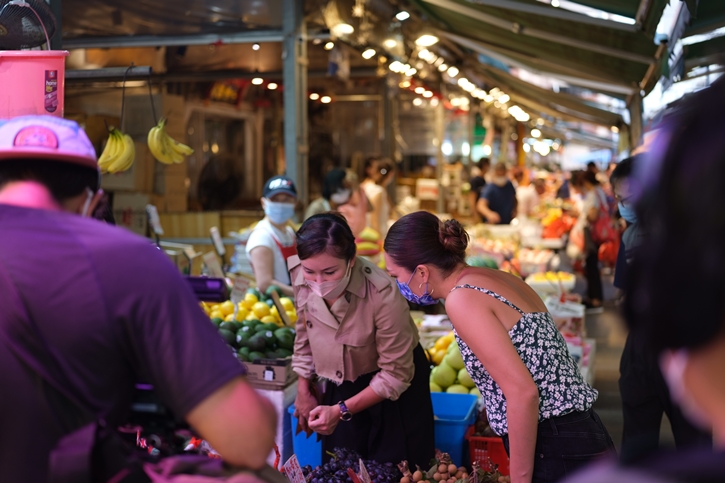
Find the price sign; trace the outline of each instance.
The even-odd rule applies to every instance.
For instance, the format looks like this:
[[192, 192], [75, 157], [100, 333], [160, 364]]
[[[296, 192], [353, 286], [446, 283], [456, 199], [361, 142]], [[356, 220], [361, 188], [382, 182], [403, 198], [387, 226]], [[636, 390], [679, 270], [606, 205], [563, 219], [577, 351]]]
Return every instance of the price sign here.
[[218, 228], [215, 226], [210, 228], [211, 238], [217, 253], [220, 257], [224, 257], [226, 250]]
[[164, 234], [164, 231], [161, 225], [160, 220], [157, 209], [154, 205], [149, 204], [146, 206], [146, 210], [148, 217], [150, 226], [155, 234], [160, 236]]
[[296, 455], [293, 455], [284, 465], [285, 474], [291, 483], [307, 483], [303, 473], [298, 461]]
[[203, 255], [202, 259], [208, 270], [210, 275], [215, 278], [224, 278], [224, 273], [219, 259], [215, 252], [209, 252]]

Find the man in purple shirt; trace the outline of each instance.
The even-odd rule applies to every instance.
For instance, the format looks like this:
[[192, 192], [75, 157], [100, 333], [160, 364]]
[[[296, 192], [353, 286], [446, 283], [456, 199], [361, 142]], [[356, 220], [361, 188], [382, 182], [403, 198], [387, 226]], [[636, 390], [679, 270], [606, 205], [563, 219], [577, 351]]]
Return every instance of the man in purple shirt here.
[[56, 404], [61, 394], [71, 394], [92, 417], [105, 420], [111, 427], [123, 423], [128, 414], [136, 381], [151, 382], [158, 396], [177, 416], [182, 417], [231, 464], [255, 469], [262, 467], [274, 443], [276, 416], [269, 402], [257, 394], [244, 379], [245, 368], [237, 361], [204, 314], [190, 288], [163, 253], [145, 239], [88, 217], [102, 195], [94, 147], [76, 123], [49, 116], [27, 116], [0, 122], [0, 368], [0, 471], [3, 481], [48, 481], [49, 455], [60, 439], [75, 430], [61, 423], [69, 406]]

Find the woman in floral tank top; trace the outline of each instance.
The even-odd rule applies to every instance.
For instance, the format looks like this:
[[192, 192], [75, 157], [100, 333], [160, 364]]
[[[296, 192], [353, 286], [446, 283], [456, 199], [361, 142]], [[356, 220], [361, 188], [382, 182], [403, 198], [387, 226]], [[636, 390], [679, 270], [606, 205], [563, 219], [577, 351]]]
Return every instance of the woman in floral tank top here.
[[511, 483], [542, 483], [559, 481], [592, 460], [617, 456], [611, 438], [592, 408], [598, 393], [584, 381], [543, 301], [524, 281], [510, 274], [492, 269], [468, 267], [464, 261], [469, 236], [455, 219], [444, 222], [426, 211], [406, 215], [392, 226], [385, 241], [385, 255], [388, 272], [397, 279], [401, 293], [411, 302], [427, 306], [443, 299], [468, 371], [481, 392], [492, 429], [502, 437], [510, 457]]

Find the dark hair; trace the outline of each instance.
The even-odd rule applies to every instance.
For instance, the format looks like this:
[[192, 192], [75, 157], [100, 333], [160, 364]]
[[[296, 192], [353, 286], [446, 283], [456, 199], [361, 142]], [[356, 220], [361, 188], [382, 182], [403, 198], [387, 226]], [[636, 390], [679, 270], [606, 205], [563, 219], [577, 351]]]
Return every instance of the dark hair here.
[[678, 111], [672, 119], [665, 121], [664, 135], [653, 146], [652, 150], [642, 161], [648, 163], [647, 169], [636, 169], [635, 187], [644, 186], [644, 191], [636, 206], [637, 214], [647, 213], [643, 229], [646, 236], [634, 255], [625, 305], [626, 319], [633, 331], [637, 331], [658, 350], [665, 348], [696, 348], [706, 345], [723, 334], [725, 317], [725, 217], [720, 207], [725, 204], [725, 138], [721, 134], [725, 126], [725, 83], [723, 79], [715, 82], [711, 87], [692, 95], [684, 110]]
[[11, 182], [24, 181], [37, 181], [46, 187], [57, 202], [61, 202], [82, 194], [87, 187], [96, 192], [100, 187], [100, 179], [98, 171], [89, 167], [71, 163], [39, 159], [0, 160], [0, 188]]
[[469, 241], [468, 235], [459, 222], [455, 220], [448, 220], [443, 222], [437, 217], [429, 212], [419, 211], [404, 216], [394, 223], [388, 232], [384, 244], [385, 251], [397, 264], [411, 272], [420, 264], [432, 264], [443, 272], [444, 277], [450, 275], [458, 265], [465, 262], [466, 249]]
[[597, 164], [593, 161], [591, 161], [586, 164], [587, 170], [591, 170], [593, 168], [598, 169], [598, 168]]
[[324, 179], [322, 190], [322, 197], [327, 200], [334, 194], [344, 187], [343, 181], [344, 181], [347, 172], [341, 168], [334, 168], [328, 172]]
[[612, 172], [610, 176], [610, 184], [613, 186], [618, 183], [629, 178], [632, 174], [635, 165], [637, 161], [637, 157], [636, 155], [620, 161]]
[[484, 167], [489, 166], [490, 168], [490, 159], [487, 157], [486, 157], [479, 159], [480, 167]]
[[323, 253], [328, 253], [336, 257], [350, 262], [356, 255], [356, 246], [354, 236], [344, 217], [337, 213], [328, 212], [311, 216], [302, 225], [296, 235], [299, 259], [304, 260]]
[[572, 172], [571, 179], [571, 185], [577, 188], [581, 188], [585, 181], [597, 187], [600, 184], [595, 175], [592, 171], [584, 171], [580, 170]]

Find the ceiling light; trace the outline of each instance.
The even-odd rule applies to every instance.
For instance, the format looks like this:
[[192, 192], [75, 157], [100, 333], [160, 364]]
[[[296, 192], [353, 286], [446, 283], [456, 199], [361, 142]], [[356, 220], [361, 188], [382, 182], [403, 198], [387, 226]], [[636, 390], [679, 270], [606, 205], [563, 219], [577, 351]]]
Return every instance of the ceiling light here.
[[416, 106], [417, 107], [422, 105], [423, 103], [422, 99], [418, 98], [415, 98], [412, 102], [414, 106]]
[[559, 0], [551, 0], [551, 6], [554, 7], [559, 7], [560, 5], [560, 4]]
[[619, 132], [619, 128], [616, 126], [612, 126], [611, 128], [611, 132], [613, 133], [617, 133]]
[[322, 104], [327, 104], [331, 102], [331, 97], [329, 96], [323, 96], [320, 98], [320, 102], [324, 103]]
[[254, 43], [252, 46], [252, 48], [254, 51], [258, 51], [260, 49], [260, 45], [258, 43]]
[[259, 77], [256, 77], [252, 79], [251, 82], [253, 85], [260, 85], [264, 83], [263, 79]]
[[320, 97], [321, 96], [317, 93], [312, 93], [309, 95], [309, 99], [315, 101], [319, 99]]
[[504, 94], [497, 100], [502, 103], [506, 103], [510, 100], [510, 96], [506, 94]]
[[442, 72], [446, 71], [448, 68], [448, 66], [444, 63], [443, 63], [438, 66], [438, 70], [441, 72]]
[[483, 150], [484, 157], [485, 156], [490, 156], [492, 153], [492, 149], [490, 145], [484, 145]]
[[459, 107], [461, 104], [461, 100], [458, 98], [454, 98], [450, 100], [450, 104], [454, 107]]
[[332, 41], [328, 42], [324, 45], [324, 49], [330, 51], [328, 50], [332, 50], [334, 47], [334, 42], [330, 42]]
[[388, 49], [392, 49], [396, 47], [398, 42], [394, 39], [390, 38], [386, 39], [382, 42], [382, 43], [384, 47]]
[[529, 151], [530, 153], [530, 149], [531, 149], [529, 144], [523, 144], [523, 148], [524, 152], [528, 153]]
[[456, 77], [460, 71], [459, 70], [459, 69], [454, 66], [451, 66], [447, 71], [448, 75], [451, 77]]
[[417, 94], [422, 94], [427, 90], [424, 87], [420, 86], [418, 87], [416, 87], [414, 91]]
[[419, 37], [415, 42], [417, 46], [423, 47], [427, 47], [431, 46], [435, 44], [439, 41], [439, 38], [433, 35], [428, 34], [424, 34]]
[[411, 68], [407, 70], [406, 69], [405, 75], [409, 77], [413, 76], [414, 75], [418, 72], [416, 68]]
[[493, 102], [494, 98], [493, 96], [489, 94], [490, 95], [485, 95], [483, 98], [484, 102], [489, 103]]
[[389, 66], [389, 68], [392, 72], [399, 73], [405, 70], [405, 69], [402, 63], [398, 61], [393, 61]]
[[410, 19], [410, 14], [406, 11], [401, 11], [395, 15], [396, 19], [400, 21], [403, 21], [408, 19], [409, 17]]
[[376, 52], [374, 49], [370, 48], [369, 48], [362, 53], [362, 57], [367, 60], [367, 59], [371, 59], [374, 55], [375, 57]]
[[270, 90], [276, 90], [278, 88], [278, 84], [274, 83], [269, 83], [267, 87]]
[[423, 92], [423, 97], [427, 98], [431, 98], [433, 95], [434, 94], [430, 91], [425, 90], [427, 91]]
[[355, 30], [353, 26], [349, 24], [345, 23], [340, 23], [332, 27], [331, 31], [337, 36], [348, 35], [353, 34]]
[[434, 63], [435, 68], [436, 67], [440, 67], [440, 65], [444, 63], [444, 59], [443, 57], [439, 57]]
[[543, 126], [545, 122], [543, 118], [538, 118], [536, 122], [537, 125], [539, 126]]
[[409, 88], [411, 85], [410, 81], [409, 81], [406, 80], [399, 83], [399, 87], [404, 88]]
[[438, 57], [438, 56], [432, 53], [431, 53], [429, 57], [425, 61], [429, 64], [433, 64], [437, 61]]
[[430, 104], [433, 108], [434, 107], [438, 106], [439, 102], [439, 100], [435, 97], [430, 100]]
[[532, 129], [531, 132], [531, 136], [535, 138], [539, 138], [541, 135], [542, 134], [540, 130], [538, 129]]
[[552, 149], [558, 151], [560, 147], [560, 144], [556, 142], [555, 141], [552, 145]]
[[422, 49], [418, 54], [418, 57], [424, 60], [426, 60], [431, 54], [431, 52], [426, 49]]

